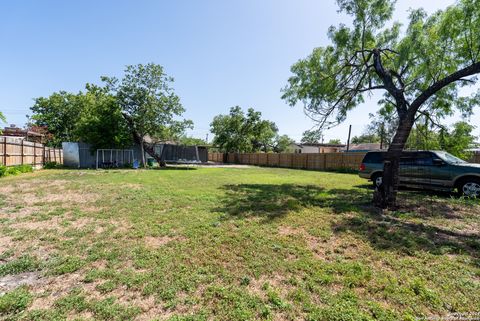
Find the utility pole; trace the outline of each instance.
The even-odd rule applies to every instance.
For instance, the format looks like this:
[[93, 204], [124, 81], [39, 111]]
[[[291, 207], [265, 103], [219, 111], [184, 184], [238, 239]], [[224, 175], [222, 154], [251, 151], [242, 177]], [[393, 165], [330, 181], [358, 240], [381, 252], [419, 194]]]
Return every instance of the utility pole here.
[[208, 138], [209, 134], [207, 132], [206, 136], [206, 140], [205, 138], [206, 144], [208, 144]]
[[345, 151], [349, 152], [350, 144], [351, 131], [352, 125], [349, 125], [349, 130], [347, 144], [347, 150]]

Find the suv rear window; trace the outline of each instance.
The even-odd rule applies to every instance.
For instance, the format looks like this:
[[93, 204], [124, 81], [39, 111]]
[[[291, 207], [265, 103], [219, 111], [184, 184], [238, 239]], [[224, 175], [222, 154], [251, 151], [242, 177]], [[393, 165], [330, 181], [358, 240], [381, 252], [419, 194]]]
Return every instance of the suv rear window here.
[[365, 156], [362, 162], [365, 163], [383, 163], [384, 159], [384, 157], [386, 153], [380, 152], [368, 152]]
[[[433, 163], [432, 154], [429, 152], [407, 152], [402, 153], [400, 160], [400, 165], [415, 165], [419, 166], [432, 165]], [[363, 159], [362, 163], [383, 163], [386, 152], [368, 152]]]

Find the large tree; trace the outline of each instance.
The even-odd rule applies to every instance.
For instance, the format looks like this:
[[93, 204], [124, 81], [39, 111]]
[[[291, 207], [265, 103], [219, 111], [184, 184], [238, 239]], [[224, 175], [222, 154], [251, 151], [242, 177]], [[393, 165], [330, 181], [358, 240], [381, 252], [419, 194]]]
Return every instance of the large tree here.
[[52, 94], [48, 97], [41, 97], [34, 99], [34, 105], [30, 108], [33, 113], [29, 120], [30, 126], [37, 126], [43, 128], [52, 134], [46, 141], [46, 145], [56, 147], [60, 147], [62, 142], [77, 141], [78, 139], [75, 131], [78, 120], [84, 106], [83, 93], [74, 94], [64, 91], [60, 91]]
[[121, 114], [121, 110], [114, 96], [108, 93], [107, 88], [86, 84], [86, 91], [75, 94], [62, 91], [54, 93], [48, 97], [35, 98], [35, 104], [31, 108], [33, 113], [28, 124], [29, 130], [44, 134], [44, 140], [47, 146], [60, 146], [62, 142], [73, 141], [79, 141], [91, 144], [93, 150], [100, 148], [123, 148], [131, 145], [131, 135]]
[[272, 149], [275, 144], [275, 140], [278, 130], [277, 126], [271, 121], [261, 119], [261, 112], [256, 111], [252, 108], [249, 108], [246, 115], [239, 106], [231, 107], [229, 115], [219, 115], [215, 116], [211, 124], [211, 132], [214, 134], [213, 145], [217, 147], [224, 152], [253, 152], [262, 151], [267, 152]]
[[144, 149], [161, 164], [161, 155], [156, 154], [152, 145], [146, 141], [147, 136], [156, 140], [165, 140], [178, 138], [183, 134], [186, 128], [191, 127], [192, 122], [181, 118], [185, 110], [171, 85], [174, 80], [164, 72], [163, 67], [157, 64], [150, 63], [145, 65], [141, 64], [127, 66], [123, 78], [120, 80], [114, 77], [102, 77], [102, 80], [106, 82], [109, 89], [116, 98], [117, 102], [121, 108], [121, 112], [127, 123], [135, 141], [140, 145], [142, 153], [142, 163], [146, 166]]
[[389, 23], [394, 9], [394, 0], [336, 0], [340, 10], [353, 18], [352, 26], [342, 25], [330, 28], [328, 34], [332, 44], [325, 47], [316, 48], [311, 55], [292, 66], [292, 75], [282, 97], [292, 105], [303, 101], [306, 114], [319, 121], [320, 127], [331, 127], [345, 120], [347, 113], [364, 101], [364, 97], [378, 90], [384, 94], [379, 101], [382, 109], [394, 112], [398, 124], [384, 163], [383, 184], [375, 193], [374, 199], [380, 207], [396, 207], [399, 158], [418, 115], [422, 114], [428, 117], [443, 116], [453, 113], [455, 106], [465, 114], [471, 113], [472, 106], [479, 102], [480, 96], [478, 92], [466, 97], [459, 97], [459, 88], [475, 83], [474, 75], [480, 73], [480, 0], [461, 0], [442, 11], [438, 11], [429, 16], [422, 8], [410, 11], [408, 26], [404, 29], [398, 22]]
[[74, 130], [75, 136], [82, 141], [91, 144], [92, 151], [101, 148], [126, 148], [132, 146], [132, 136], [126, 122], [121, 113], [121, 109], [117, 102], [115, 97], [109, 94], [106, 87], [100, 87], [95, 85], [87, 84], [85, 93], [78, 97], [82, 102], [82, 108], [76, 120], [76, 124]]

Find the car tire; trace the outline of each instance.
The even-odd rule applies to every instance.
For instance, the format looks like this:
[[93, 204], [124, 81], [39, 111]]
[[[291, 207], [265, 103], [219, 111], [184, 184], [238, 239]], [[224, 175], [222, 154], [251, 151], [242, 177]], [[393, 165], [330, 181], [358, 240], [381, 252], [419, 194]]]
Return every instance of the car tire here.
[[377, 187], [381, 186], [383, 177], [382, 173], [377, 173], [373, 175], [372, 174], [371, 181], [372, 179], [373, 188], [377, 188]]
[[457, 186], [457, 190], [459, 195], [462, 196], [476, 198], [480, 198], [480, 179], [476, 178], [466, 178], [461, 181]]

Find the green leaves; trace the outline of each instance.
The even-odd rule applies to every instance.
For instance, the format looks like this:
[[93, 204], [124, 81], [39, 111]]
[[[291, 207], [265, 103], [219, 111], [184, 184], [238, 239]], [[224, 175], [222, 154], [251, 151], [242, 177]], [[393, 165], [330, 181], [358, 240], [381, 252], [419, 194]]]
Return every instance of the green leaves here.
[[252, 108], [249, 108], [246, 115], [238, 105], [230, 109], [229, 115], [219, 115], [215, 116], [211, 124], [211, 131], [215, 136], [212, 144], [226, 152], [244, 152], [267, 151], [271, 149], [274, 144], [274, 139], [277, 135], [278, 129], [274, 123], [266, 120], [261, 120], [261, 113], [256, 111]]
[[121, 81], [115, 78], [102, 77], [102, 79], [115, 97], [122, 113], [128, 116], [133, 122], [133, 128], [129, 128], [143, 138], [147, 135], [162, 140], [172, 139], [181, 136], [186, 128], [191, 128], [193, 124], [191, 121], [179, 119], [185, 110], [180, 102], [180, 98], [175, 93], [171, 85], [173, 82], [173, 78], [165, 74], [162, 66], [150, 63], [145, 65], [141, 64], [135, 65], [131, 65], [126, 67], [124, 76]]
[[[477, 80], [470, 76], [480, 72], [480, 0], [462, 0], [442, 11], [438, 11], [428, 16], [424, 9], [416, 9], [411, 11], [408, 25], [404, 29], [397, 21], [387, 27], [387, 22], [391, 19], [395, 1], [381, 0], [336, 0], [340, 10], [352, 16], [353, 22], [351, 27], [341, 24], [328, 30], [331, 45], [314, 49], [308, 57], [300, 60], [291, 67], [292, 76], [288, 80], [288, 85], [284, 88], [282, 97], [292, 106], [301, 102], [307, 115], [318, 122], [319, 128], [328, 128], [343, 121], [349, 111], [363, 102], [363, 94], [378, 90], [385, 94], [378, 102], [384, 111], [396, 113], [396, 117], [403, 118], [408, 114], [411, 120], [420, 108], [440, 117], [451, 115], [456, 108], [466, 115], [471, 106], [479, 103], [480, 95], [475, 93], [468, 97], [460, 97], [458, 93], [460, 87], [471, 85]], [[463, 76], [455, 73], [466, 68]]]

